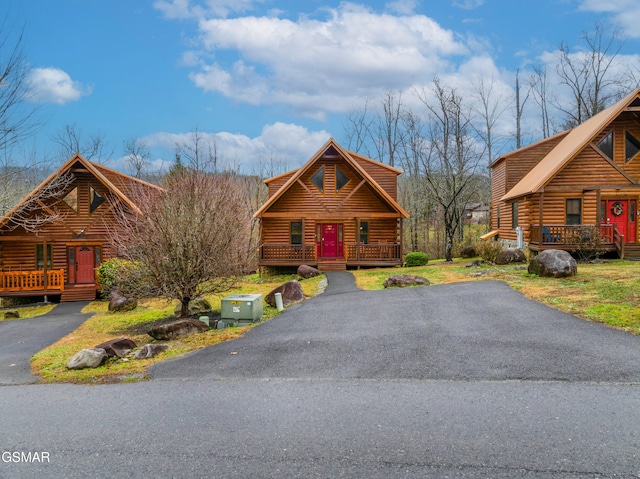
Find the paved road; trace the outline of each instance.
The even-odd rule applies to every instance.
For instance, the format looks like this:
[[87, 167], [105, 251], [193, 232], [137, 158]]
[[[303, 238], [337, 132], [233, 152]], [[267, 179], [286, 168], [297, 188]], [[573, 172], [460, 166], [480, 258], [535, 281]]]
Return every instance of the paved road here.
[[47, 314], [38, 317], [20, 320], [0, 321], [0, 385], [33, 383], [39, 379], [30, 373], [30, 359], [34, 354], [57, 341], [74, 330], [84, 322], [92, 314], [84, 314], [80, 312], [89, 302], [72, 302], [59, 304]]
[[328, 478], [639, 478], [640, 468], [640, 338], [574, 318], [528, 300], [499, 282], [481, 282], [379, 292], [356, 291], [345, 276], [331, 276], [328, 293], [288, 309], [285, 313], [248, 333], [245, 337], [153, 368], [154, 380], [143, 383], [94, 386], [54, 385], [7, 386], [0, 389], [0, 450], [5, 451], [43, 451], [49, 454], [50, 463], [0, 462], [0, 477], [159, 477]]

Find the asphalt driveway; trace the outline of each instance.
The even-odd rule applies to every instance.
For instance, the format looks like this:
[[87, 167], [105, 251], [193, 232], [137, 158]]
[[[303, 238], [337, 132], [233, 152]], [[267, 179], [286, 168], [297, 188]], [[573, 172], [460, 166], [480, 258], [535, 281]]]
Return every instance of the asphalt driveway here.
[[183, 358], [168, 361], [152, 366], [150, 373], [153, 379], [200, 378], [414, 379], [421, 380], [529, 380], [607, 382], [640, 382], [640, 337], [583, 320], [528, 299], [502, 282], [482, 281], [379, 291], [363, 291], [356, 288], [350, 273], [329, 273], [329, 289], [324, 294], [289, 308], [281, 315], [250, 331], [242, 338], [205, 349]]
[[59, 304], [47, 314], [38, 317], [19, 320], [0, 321], [0, 385], [17, 384], [35, 383], [39, 379], [30, 373], [30, 358], [38, 352], [79, 327], [92, 314], [84, 314], [80, 312], [89, 302], [72, 302]]

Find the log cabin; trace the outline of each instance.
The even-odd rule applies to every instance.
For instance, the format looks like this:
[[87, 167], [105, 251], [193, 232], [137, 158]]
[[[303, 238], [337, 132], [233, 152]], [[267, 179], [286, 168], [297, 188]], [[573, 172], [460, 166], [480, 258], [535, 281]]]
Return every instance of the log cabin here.
[[585, 236], [599, 231], [598, 249], [613, 252], [622, 258], [640, 257], [640, 247], [637, 222], [640, 193], [640, 88], [629, 95], [572, 129], [560, 133], [502, 156], [492, 164], [491, 232], [486, 237], [494, 237], [510, 245], [515, 245], [521, 233], [520, 241], [534, 252], [549, 249], [575, 250]]
[[63, 301], [95, 300], [98, 288], [95, 277], [95, 270], [104, 260], [116, 256], [109, 240], [109, 230], [116, 226], [116, 212], [119, 206], [135, 211], [139, 211], [131, 198], [136, 188], [148, 188], [161, 192], [161, 188], [89, 161], [77, 153], [62, 165], [4, 216], [0, 221], [0, 297], [43, 296], [47, 299]]
[[298, 266], [302, 264], [314, 266], [323, 271], [344, 270], [348, 267], [375, 266], [394, 266], [402, 263], [402, 220], [409, 216], [397, 201], [397, 180], [400, 170], [344, 149], [331, 137], [302, 167], [265, 180], [268, 190], [268, 199], [254, 215], [261, 223], [259, 254], [259, 266], [277, 267]]

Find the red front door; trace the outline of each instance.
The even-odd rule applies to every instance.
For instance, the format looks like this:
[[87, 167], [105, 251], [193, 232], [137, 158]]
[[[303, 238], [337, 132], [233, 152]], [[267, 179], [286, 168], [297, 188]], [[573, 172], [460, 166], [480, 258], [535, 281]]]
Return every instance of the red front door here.
[[625, 242], [636, 242], [636, 200], [602, 200], [603, 212], [603, 223], [614, 224], [616, 228], [624, 238]]
[[324, 258], [339, 258], [343, 256], [342, 233], [343, 224], [329, 223], [331, 224], [319, 224], [318, 229], [319, 237], [317, 243], [319, 257]]
[[95, 277], [94, 273], [95, 263], [94, 247], [90, 246], [79, 246], [75, 248], [76, 263], [75, 280], [76, 283], [95, 283]]

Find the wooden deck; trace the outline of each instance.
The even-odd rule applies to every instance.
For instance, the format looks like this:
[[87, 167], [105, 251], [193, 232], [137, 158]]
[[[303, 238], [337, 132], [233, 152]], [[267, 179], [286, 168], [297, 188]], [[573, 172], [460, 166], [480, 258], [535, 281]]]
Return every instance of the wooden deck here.
[[[548, 249], [558, 249], [568, 251], [575, 251], [581, 247], [585, 248], [592, 247], [596, 248], [603, 253], [610, 252], [616, 252], [620, 258], [640, 258], [640, 246], [635, 243], [628, 243], [612, 223], [598, 226], [594, 225], [543, 225], [541, 229], [539, 225], [531, 225], [529, 249], [533, 251], [542, 251]], [[594, 234], [599, 235], [594, 238]]]
[[401, 244], [365, 244], [345, 244], [344, 256], [336, 258], [317, 258], [315, 245], [269, 244], [260, 245], [260, 251], [259, 266], [297, 266], [304, 264], [326, 269], [331, 268], [343, 270], [347, 267], [372, 266], [394, 266], [402, 264]]

